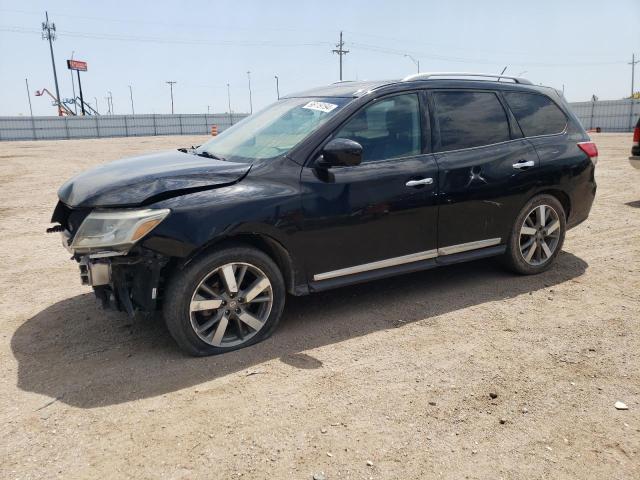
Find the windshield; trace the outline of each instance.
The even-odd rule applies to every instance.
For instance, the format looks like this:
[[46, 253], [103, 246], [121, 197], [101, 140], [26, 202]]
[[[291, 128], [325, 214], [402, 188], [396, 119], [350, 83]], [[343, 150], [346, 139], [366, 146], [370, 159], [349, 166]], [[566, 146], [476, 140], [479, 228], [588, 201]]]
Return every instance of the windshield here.
[[312, 132], [334, 115], [352, 99], [331, 97], [327, 98], [293, 98], [280, 100], [257, 113], [248, 117], [197, 148], [194, 153], [208, 155], [234, 162], [250, 163], [256, 160], [274, 158], [285, 154]]

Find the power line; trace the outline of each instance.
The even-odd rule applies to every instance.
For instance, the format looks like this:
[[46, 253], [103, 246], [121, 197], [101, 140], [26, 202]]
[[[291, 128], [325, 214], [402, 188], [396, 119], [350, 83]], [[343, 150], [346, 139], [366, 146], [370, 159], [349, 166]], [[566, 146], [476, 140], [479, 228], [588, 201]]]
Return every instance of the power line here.
[[[486, 59], [469, 58], [448, 56], [413, 51], [409, 52], [405, 50], [392, 49], [387, 47], [369, 44], [363, 44], [355, 42], [350, 43], [352, 49], [357, 49], [393, 55], [403, 56], [409, 53], [419, 56], [443, 61], [462, 63], [481, 64], [495, 65], [506, 62], [493, 61]], [[553, 63], [535, 62], [525, 61], [527, 62], [508, 62], [510, 65], [519, 66], [558, 67], [583, 66], [613, 65], [627, 63], [622, 61], [602, 62]]]
[[[255, 33], [256, 27], [245, 27], [241, 25], [219, 25], [205, 24], [185, 23], [163, 22], [151, 21], [146, 19], [136, 18], [116, 18], [88, 16], [82, 15], [68, 14], [57, 12], [52, 12], [61, 17], [88, 20], [94, 20], [101, 23], [108, 22], [152, 25], [175, 28], [178, 27], [187, 27], [191, 32], [194, 28], [210, 31], [212, 28], [216, 30], [247, 30]], [[306, 32], [308, 29], [298, 28], [293, 28], [271, 27], [260, 26], [259, 30], [273, 31], [280, 33], [283, 31], [296, 32]], [[14, 9], [6, 9], [0, 8], [0, 12], [15, 13], [30, 15], [40, 15], [40, 12]]]
[[333, 53], [337, 53], [339, 56], [339, 78], [341, 82], [343, 78], [343, 76], [342, 57], [348, 53], [349, 53], [349, 50], [344, 50], [343, 33], [341, 30], [340, 35], [340, 39], [338, 44], [336, 44], [337, 49], [333, 49], [332, 51]]
[[[115, 41], [153, 43], [162, 44], [220, 46], [281, 48], [288, 47], [316, 47], [332, 45], [329, 41], [314, 41], [295, 43], [284, 43], [277, 41], [259, 41], [202, 40], [174, 39], [163, 37], [147, 37], [131, 35], [101, 34], [89, 32], [58, 31], [56, 35], [65, 37]], [[586, 62], [570, 62], [556, 63], [523, 61], [520, 53], [519, 62], [462, 57], [441, 55], [423, 52], [395, 49], [383, 46], [364, 43], [350, 42], [351, 49], [355, 49], [387, 54], [402, 56], [409, 54], [416, 56], [449, 62], [492, 65], [508, 63], [515, 66], [544, 67], [569, 67], [618, 65], [627, 64], [627, 61]], [[23, 27], [0, 25], [0, 31], [15, 33], [39, 33], [39, 31]], [[343, 54], [347, 53], [351, 50], [345, 50]], [[340, 43], [335, 45], [340, 48]], [[338, 48], [333, 52], [338, 53]]]

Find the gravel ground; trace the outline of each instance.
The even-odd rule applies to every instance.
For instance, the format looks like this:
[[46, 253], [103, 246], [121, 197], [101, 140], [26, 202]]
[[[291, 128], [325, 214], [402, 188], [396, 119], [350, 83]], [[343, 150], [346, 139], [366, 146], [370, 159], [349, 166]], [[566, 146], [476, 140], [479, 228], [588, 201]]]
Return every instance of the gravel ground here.
[[[506, 273], [492, 261], [480, 261], [289, 300], [282, 323], [273, 337], [260, 345], [218, 357], [194, 359], [180, 354], [161, 322], [129, 320], [124, 314], [102, 311], [87, 287], [80, 286], [77, 269], [55, 235], [43, 234], [56, 201], [56, 189], [66, 178], [88, 167], [123, 156], [200, 143], [203, 138], [173, 137], [1, 143], [0, 148], [0, 435], [0, 478], [154, 478], [177, 479], [245, 478], [408, 479], [426, 478], [515, 479], [562, 478], [587, 479], [640, 479], [640, 174], [626, 162], [631, 143], [630, 134], [593, 135], [599, 146], [598, 195], [589, 220], [570, 232], [555, 267], [539, 277], [519, 277]], [[616, 400], [628, 404], [628, 411], [614, 409]]]

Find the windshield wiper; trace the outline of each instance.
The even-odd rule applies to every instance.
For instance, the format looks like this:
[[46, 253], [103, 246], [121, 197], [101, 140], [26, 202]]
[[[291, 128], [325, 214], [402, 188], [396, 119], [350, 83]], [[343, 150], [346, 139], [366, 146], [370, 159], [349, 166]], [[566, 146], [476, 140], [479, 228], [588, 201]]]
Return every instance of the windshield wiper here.
[[227, 160], [223, 157], [219, 156], [207, 151], [203, 151], [195, 153], [196, 155], [214, 159], [222, 161], [226, 161]]

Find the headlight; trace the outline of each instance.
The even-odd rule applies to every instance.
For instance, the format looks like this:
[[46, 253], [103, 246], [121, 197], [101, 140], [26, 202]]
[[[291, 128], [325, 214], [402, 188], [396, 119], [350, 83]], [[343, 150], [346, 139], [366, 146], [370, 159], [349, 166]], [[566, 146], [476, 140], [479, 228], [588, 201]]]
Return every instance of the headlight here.
[[169, 213], [170, 209], [143, 209], [139, 210], [109, 210], [95, 211], [89, 214], [82, 223], [74, 237], [71, 247], [74, 250], [85, 250], [101, 248], [106, 248], [118, 250], [126, 250], [156, 227]]

